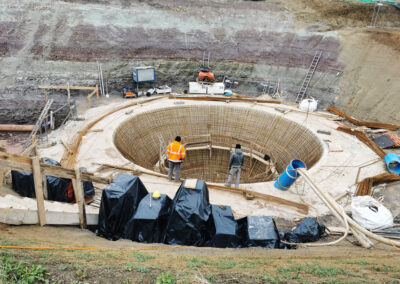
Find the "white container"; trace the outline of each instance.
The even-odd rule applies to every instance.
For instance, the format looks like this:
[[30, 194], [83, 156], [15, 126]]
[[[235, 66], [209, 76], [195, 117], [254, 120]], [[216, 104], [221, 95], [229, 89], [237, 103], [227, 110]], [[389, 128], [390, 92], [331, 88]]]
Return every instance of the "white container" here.
[[303, 111], [310, 112], [312, 112], [316, 110], [317, 108], [317, 101], [313, 98], [310, 98], [302, 100], [300, 104], [299, 105], [299, 109]]

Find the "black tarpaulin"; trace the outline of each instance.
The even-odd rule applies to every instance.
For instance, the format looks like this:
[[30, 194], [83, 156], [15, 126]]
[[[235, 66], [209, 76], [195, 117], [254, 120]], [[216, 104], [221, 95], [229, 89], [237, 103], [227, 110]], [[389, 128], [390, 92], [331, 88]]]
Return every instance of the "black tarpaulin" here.
[[128, 174], [119, 174], [112, 182], [112, 183], [103, 190], [100, 207], [98, 224], [99, 228], [99, 234], [103, 235], [105, 238], [115, 240], [119, 239], [123, 233], [126, 224], [133, 216], [142, 198], [148, 194], [147, 190], [139, 178], [136, 176]]
[[20, 171], [13, 171], [15, 170], [11, 171], [12, 181], [12, 187], [15, 192], [24, 197], [35, 197], [35, 193], [33, 177], [32, 173]]
[[211, 205], [211, 216], [208, 223], [208, 231], [210, 235], [210, 239], [205, 246], [224, 248], [228, 247], [232, 248], [236, 248], [241, 246], [241, 241], [238, 235], [238, 226], [236, 220], [235, 220], [230, 206], [215, 205]]
[[319, 224], [314, 218], [307, 217], [291, 232], [285, 234], [285, 240], [291, 243], [299, 243], [314, 242], [318, 240], [322, 237], [326, 236], [325, 229], [327, 228], [323, 224]]
[[205, 243], [207, 234], [207, 228], [206, 224], [209, 218], [211, 211], [211, 207], [209, 203], [209, 196], [208, 189], [204, 181], [198, 179], [194, 189], [185, 187], [186, 179], [181, 185], [176, 194], [173, 200], [171, 212], [168, 222], [165, 235], [163, 239], [165, 243], [169, 244], [201, 246]]
[[163, 194], [157, 199], [152, 198], [152, 194], [148, 193], [141, 201], [133, 217], [128, 222], [125, 227], [124, 234], [124, 238], [134, 241], [151, 243], [154, 242], [162, 242], [162, 237], [167, 224], [172, 200], [167, 195]]
[[280, 240], [279, 233], [276, 226], [275, 222], [272, 217], [260, 216], [247, 216], [237, 221], [238, 223], [243, 246], [246, 247], [255, 247], [276, 248], [280, 248]]
[[[75, 199], [69, 197], [68, 194], [68, 187], [72, 181], [69, 179], [51, 176], [46, 176], [47, 182], [48, 200], [64, 202], [71, 202]], [[49, 158], [44, 158], [44, 163], [50, 165], [61, 166], [58, 162]]]
[[[48, 200], [54, 201], [67, 202], [72, 202], [75, 200], [71, 183], [70, 179], [52, 176], [46, 176], [47, 184]], [[36, 197], [35, 193], [33, 175], [32, 173], [26, 172], [12, 171], [12, 183], [14, 191], [15, 191], [22, 196], [27, 197]], [[83, 185], [84, 193], [85, 198], [90, 197], [94, 195], [94, 188], [92, 182], [83, 181]], [[61, 166], [58, 162], [49, 158], [44, 158], [44, 163], [47, 164], [57, 166]], [[71, 187], [71, 192], [68, 192], [68, 187]]]

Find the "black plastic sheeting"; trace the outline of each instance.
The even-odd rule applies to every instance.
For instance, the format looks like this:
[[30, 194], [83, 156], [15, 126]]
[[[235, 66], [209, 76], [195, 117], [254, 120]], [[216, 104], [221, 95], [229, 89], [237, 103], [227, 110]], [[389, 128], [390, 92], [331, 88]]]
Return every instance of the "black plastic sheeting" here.
[[[68, 187], [72, 181], [69, 179], [51, 176], [47, 176], [47, 182], [48, 200], [58, 201], [65, 202], [70, 202], [74, 201], [74, 200], [73, 196], [69, 197], [68, 194]], [[60, 166], [61, 166], [58, 162], [53, 160], [49, 158], [44, 158], [44, 163], [51, 165]]]
[[[70, 195], [68, 192], [68, 188], [71, 184], [71, 180], [69, 179], [51, 176], [46, 176], [47, 184], [48, 200], [54, 201], [67, 202], [72, 202], [75, 200], [73, 192]], [[27, 197], [36, 197], [35, 194], [33, 174], [28, 172], [12, 171], [12, 184], [14, 191], [15, 191], [22, 196]], [[92, 182], [83, 181], [84, 196], [87, 198], [95, 195], [94, 188]], [[44, 158], [44, 163], [50, 165], [61, 166], [58, 162], [49, 158]]]
[[247, 216], [237, 221], [239, 226], [239, 230], [242, 241], [243, 247], [253, 247], [276, 248], [280, 248], [280, 237], [275, 222], [272, 217], [260, 216]]
[[151, 243], [154, 242], [161, 242], [168, 220], [172, 200], [166, 195], [162, 193], [159, 199], [153, 199], [151, 193], [149, 193], [141, 200], [135, 214], [133, 216], [128, 222], [125, 227], [124, 234], [124, 238], [134, 241]]
[[98, 224], [99, 228], [99, 234], [110, 240], [116, 240], [120, 238], [124, 232], [125, 226], [132, 217], [136, 211], [142, 198], [146, 196], [148, 192], [140, 179], [136, 176], [128, 174], [119, 174], [112, 182], [112, 183], [103, 190], [100, 207]]
[[179, 245], [203, 246], [207, 240], [207, 222], [211, 213], [211, 207], [209, 201], [209, 196], [208, 189], [204, 181], [198, 179], [197, 181], [195, 189], [187, 188], [185, 187], [186, 179], [181, 185], [176, 194], [173, 200], [171, 211], [163, 241], [168, 244]]
[[326, 237], [326, 231], [325, 233], [326, 228], [323, 224], [319, 224], [314, 218], [308, 217], [303, 219], [301, 223], [291, 232], [285, 234], [284, 240], [293, 243], [301, 243], [314, 242], [318, 240], [322, 237]]
[[15, 192], [24, 197], [35, 197], [35, 193], [33, 176], [32, 173], [20, 171], [13, 171], [15, 170], [11, 171], [12, 181], [12, 187]]
[[160, 242], [172, 245], [205, 246], [224, 248], [257, 247], [280, 249], [291, 249], [297, 247], [283, 244], [280, 239], [293, 243], [310, 242], [318, 240], [325, 235], [325, 226], [319, 223], [313, 218], [305, 218], [291, 233], [279, 233], [273, 218], [264, 216], [248, 216], [239, 220], [235, 220], [230, 206], [216, 205], [210, 205], [208, 189], [204, 181], [198, 180], [194, 189], [185, 187], [186, 180], [181, 184], [173, 200], [163, 193], [159, 199], [153, 199], [152, 194], [147, 192], [145, 187], [138, 177], [127, 174], [120, 174], [103, 192], [99, 215], [99, 234], [110, 240], [116, 240], [122, 237], [134, 241], [151, 243]]
[[238, 226], [236, 220], [235, 220], [230, 206], [212, 205], [211, 208], [211, 216], [209, 219], [208, 227], [209, 239], [205, 245], [206, 246], [222, 248], [236, 248], [241, 247], [241, 240], [238, 234]]

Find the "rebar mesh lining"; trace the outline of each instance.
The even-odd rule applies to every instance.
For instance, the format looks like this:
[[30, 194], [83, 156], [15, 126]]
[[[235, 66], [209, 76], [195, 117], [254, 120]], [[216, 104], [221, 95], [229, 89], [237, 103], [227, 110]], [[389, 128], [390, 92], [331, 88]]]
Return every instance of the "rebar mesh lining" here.
[[[291, 120], [259, 110], [255, 110], [249, 107], [241, 107], [225, 105], [189, 105], [185, 106], [177, 106], [155, 109], [137, 115], [122, 123], [114, 133], [114, 143], [123, 156], [140, 166], [153, 170], [160, 159], [160, 148], [159, 135], [168, 144], [178, 135], [185, 137], [212, 134], [211, 141], [213, 145], [223, 145], [227, 147], [240, 143], [244, 148], [253, 149], [257, 145], [260, 149], [254, 149], [269, 155], [275, 163], [278, 172], [282, 172], [292, 159], [301, 159], [310, 168], [319, 160], [323, 152], [323, 148], [321, 142], [310, 130]], [[213, 149], [210, 160], [210, 150], [198, 150], [188, 151], [186, 159], [182, 166], [182, 177], [187, 177], [203, 179], [208, 181], [223, 182], [227, 177], [228, 172], [229, 150]], [[261, 173], [266, 171], [266, 165], [254, 159], [250, 162], [249, 157], [245, 157], [241, 181], [247, 183], [264, 181], [268, 180], [266, 174], [263, 178]], [[183, 140], [182, 143], [205, 140], [204, 138], [198, 138]], [[249, 168], [251, 163], [253, 170]], [[252, 175], [248, 176], [250, 170]]]

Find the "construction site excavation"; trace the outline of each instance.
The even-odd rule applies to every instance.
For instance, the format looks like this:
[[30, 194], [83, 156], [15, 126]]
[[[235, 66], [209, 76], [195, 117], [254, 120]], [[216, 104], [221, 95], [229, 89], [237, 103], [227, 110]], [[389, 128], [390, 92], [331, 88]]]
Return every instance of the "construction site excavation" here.
[[85, 1], [81, 0], [23, 0], [11, 2], [0, 1], [0, 283], [175, 283], [398, 283], [400, 278], [400, 76], [400, 1], [390, 0], [132, 0]]

